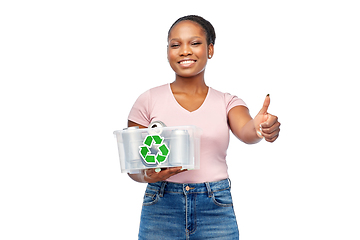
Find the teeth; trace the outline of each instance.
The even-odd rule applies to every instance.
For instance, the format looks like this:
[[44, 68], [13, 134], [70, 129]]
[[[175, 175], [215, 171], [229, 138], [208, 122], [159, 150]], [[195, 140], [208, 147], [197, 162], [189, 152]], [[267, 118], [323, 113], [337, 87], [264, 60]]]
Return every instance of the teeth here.
[[180, 62], [180, 64], [189, 64], [194, 62], [196, 61], [191, 60], [188, 60]]

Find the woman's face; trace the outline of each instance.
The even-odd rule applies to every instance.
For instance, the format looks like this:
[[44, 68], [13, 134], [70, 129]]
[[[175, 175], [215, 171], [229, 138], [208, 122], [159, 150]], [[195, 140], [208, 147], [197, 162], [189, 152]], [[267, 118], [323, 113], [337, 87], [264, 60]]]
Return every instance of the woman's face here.
[[175, 25], [172, 29], [169, 36], [168, 43], [168, 60], [170, 65], [177, 75], [184, 77], [193, 77], [203, 72], [205, 68], [209, 55], [213, 55], [213, 44], [207, 45], [206, 39], [206, 35], [203, 29], [198, 24], [188, 20], [185, 20]]

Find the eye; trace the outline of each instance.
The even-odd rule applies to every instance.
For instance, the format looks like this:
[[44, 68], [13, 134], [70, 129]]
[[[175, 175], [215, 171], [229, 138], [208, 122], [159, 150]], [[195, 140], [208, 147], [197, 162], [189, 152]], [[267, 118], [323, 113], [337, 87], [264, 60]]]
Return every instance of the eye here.
[[200, 42], [195, 42], [191, 44], [195, 46], [197, 45], [200, 45], [202, 43]]
[[170, 47], [172, 48], [176, 48], [180, 46], [179, 44], [175, 43], [173, 44], [171, 44]]

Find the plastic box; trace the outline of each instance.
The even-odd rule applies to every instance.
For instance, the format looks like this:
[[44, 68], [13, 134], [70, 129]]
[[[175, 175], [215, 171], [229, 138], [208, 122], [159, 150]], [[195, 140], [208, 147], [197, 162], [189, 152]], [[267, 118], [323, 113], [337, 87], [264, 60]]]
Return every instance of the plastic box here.
[[200, 169], [200, 141], [201, 129], [194, 126], [179, 126], [175, 127], [168, 127], [146, 128], [140, 129], [137, 127], [132, 127], [113, 132], [116, 137], [120, 161], [121, 173], [138, 173], [140, 170], [150, 168], [157, 168], [176, 167], [180, 166], [186, 169]]

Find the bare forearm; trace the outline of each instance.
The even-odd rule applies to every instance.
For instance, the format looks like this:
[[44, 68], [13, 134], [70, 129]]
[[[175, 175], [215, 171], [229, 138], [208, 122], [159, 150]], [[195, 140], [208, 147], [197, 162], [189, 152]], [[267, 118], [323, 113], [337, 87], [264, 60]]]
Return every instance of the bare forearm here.
[[146, 183], [145, 179], [144, 178], [144, 173], [142, 170], [141, 172], [136, 174], [132, 174], [128, 173], [128, 176], [135, 181], [141, 183]]
[[135, 174], [128, 174], [130, 178], [137, 182], [144, 183], [152, 183], [160, 181], [163, 181], [174, 175], [187, 171], [187, 169], [183, 169], [180, 165], [180, 167], [175, 167], [165, 168], [159, 169], [161, 168], [154, 169], [156, 168], [146, 169], [141, 171], [141, 173]]
[[242, 141], [248, 144], [253, 144], [257, 143], [262, 140], [257, 134], [256, 128], [255, 127], [254, 120], [252, 119], [245, 124], [240, 131], [237, 137]]

